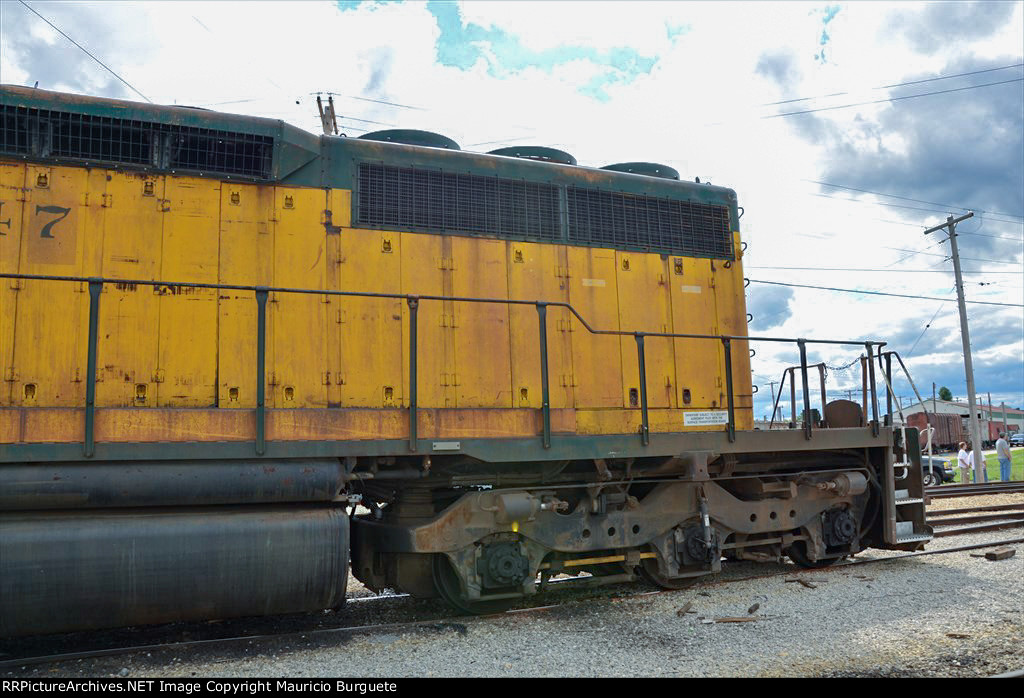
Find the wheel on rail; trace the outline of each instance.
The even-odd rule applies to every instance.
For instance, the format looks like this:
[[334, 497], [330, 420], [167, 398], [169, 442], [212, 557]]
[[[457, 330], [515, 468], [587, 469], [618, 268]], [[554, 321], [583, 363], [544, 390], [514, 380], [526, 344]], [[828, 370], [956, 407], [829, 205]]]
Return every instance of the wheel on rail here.
[[658, 563], [656, 559], [650, 558], [642, 560], [639, 569], [642, 577], [650, 583], [663, 589], [670, 590], [680, 590], [688, 588], [694, 585], [701, 577], [699, 576], [680, 578], [669, 578], [662, 575], [658, 568]]
[[787, 556], [796, 564], [801, 567], [811, 569], [817, 569], [829, 567], [840, 561], [843, 557], [832, 557], [814, 561], [810, 560], [806, 553], [806, 548], [804, 542], [797, 542], [788, 548], [786, 551]]
[[434, 584], [439, 596], [445, 601], [460, 611], [470, 615], [484, 615], [503, 612], [512, 607], [517, 600], [516, 598], [480, 601], [475, 601], [465, 598], [458, 576], [446, 555], [439, 553], [433, 556], [432, 569]]

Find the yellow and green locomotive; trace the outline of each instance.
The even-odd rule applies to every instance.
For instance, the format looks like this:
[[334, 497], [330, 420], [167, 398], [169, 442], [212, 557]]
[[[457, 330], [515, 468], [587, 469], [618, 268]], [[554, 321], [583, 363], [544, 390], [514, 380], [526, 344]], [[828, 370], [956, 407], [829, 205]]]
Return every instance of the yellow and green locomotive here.
[[[754, 429], [742, 263], [736, 194], [730, 189], [680, 181], [675, 170], [646, 162], [587, 169], [561, 150], [525, 147], [471, 154], [437, 133], [395, 130], [352, 138], [312, 135], [279, 121], [2, 86], [0, 107], [0, 634], [26, 634], [184, 619], [271, 614], [339, 606], [349, 570], [369, 587], [444, 598], [466, 611], [491, 610], [538, 591], [554, 575], [589, 573], [597, 583], [645, 578], [672, 588], [719, 569], [723, 558], [827, 564], [866, 547], [915, 547], [929, 538], [920, 503], [920, 468], [893, 469], [908, 458], [900, 434], [878, 419], [875, 386], [856, 419], [768, 433]], [[807, 340], [791, 340], [800, 351], [806, 411]], [[882, 343], [856, 342], [874, 357]], [[369, 513], [349, 515], [358, 501]]]

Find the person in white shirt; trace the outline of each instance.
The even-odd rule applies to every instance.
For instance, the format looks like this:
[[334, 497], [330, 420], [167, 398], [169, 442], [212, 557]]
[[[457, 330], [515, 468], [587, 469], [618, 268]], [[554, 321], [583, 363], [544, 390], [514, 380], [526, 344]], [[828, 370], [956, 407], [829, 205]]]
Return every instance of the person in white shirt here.
[[959, 447], [959, 451], [957, 459], [961, 475], [961, 484], [966, 484], [970, 482], [969, 476], [972, 467], [971, 463], [973, 451], [969, 455], [967, 448], [967, 444], [964, 442], [960, 442]]

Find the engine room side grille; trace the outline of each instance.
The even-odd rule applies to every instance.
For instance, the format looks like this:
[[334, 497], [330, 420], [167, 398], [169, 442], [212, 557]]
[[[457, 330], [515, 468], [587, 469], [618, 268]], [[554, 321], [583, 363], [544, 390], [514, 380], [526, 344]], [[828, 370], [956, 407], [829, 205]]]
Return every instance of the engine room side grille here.
[[568, 221], [568, 241], [574, 243], [651, 250], [692, 256], [733, 260], [734, 256], [728, 208], [695, 202], [568, 186], [566, 190]]
[[459, 232], [547, 240], [560, 240], [559, 195], [557, 186], [542, 183], [407, 167], [390, 166], [377, 163], [359, 163], [356, 224], [372, 227], [424, 229], [441, 232]]
[[269, 136], [155, 122], [142, 121], [8, 105], [0, 107], [0, 154], [47, 158], [62, 158], [107, 164], [150, 167], [163, 170], [183, 170], [266, 179], [271, 179], [274, 139]]

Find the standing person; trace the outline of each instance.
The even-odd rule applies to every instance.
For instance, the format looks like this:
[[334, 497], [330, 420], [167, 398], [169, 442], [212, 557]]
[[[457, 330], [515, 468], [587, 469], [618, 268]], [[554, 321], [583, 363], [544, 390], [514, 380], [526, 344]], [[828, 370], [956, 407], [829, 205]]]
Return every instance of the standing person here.
[[968, 484], [970, 471], [969, 456], [967, 449], [967, 444], [964, 442], [959, 442], [959, 451], [957, 459], [961, 477], [961, 484]]
[[1004, 432], [1000, 432], [995, 445], [996, 453], [1000, 468], [1000, 479], [1005, 482], [1010, 481], [1011, 477], [1011, 455], [1008, 442], [1006, 441]]

